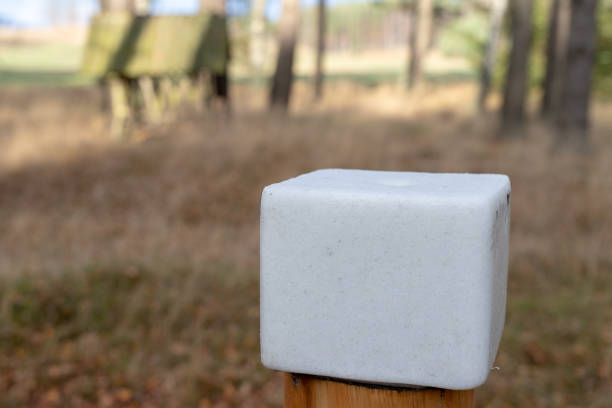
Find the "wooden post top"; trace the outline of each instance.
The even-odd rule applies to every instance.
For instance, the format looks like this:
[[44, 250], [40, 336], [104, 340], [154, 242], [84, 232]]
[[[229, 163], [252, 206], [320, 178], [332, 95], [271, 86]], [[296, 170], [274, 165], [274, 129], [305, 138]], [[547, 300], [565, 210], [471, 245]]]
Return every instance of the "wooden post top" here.
[[395, 408], [474, 408], [474, 390], [446, 390], [434, 388], [417, 389], [377, 386], [346, 382], [307, 375], [285, 373], [285, 387], [284, 408], [370, 408], [374, 407]]

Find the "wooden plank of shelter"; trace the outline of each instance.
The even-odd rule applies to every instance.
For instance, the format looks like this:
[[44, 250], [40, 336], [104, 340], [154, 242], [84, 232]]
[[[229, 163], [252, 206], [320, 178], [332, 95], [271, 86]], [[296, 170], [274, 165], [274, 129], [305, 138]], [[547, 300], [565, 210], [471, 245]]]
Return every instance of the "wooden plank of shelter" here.
[[225, 71], [229, 60], [229, 51], [225, 18], [208, 13], [186, 16], [171, 15], [155, 16], [132, 16], [128, 14], [115, 13], [95, 16], [92, 21], [82, 63], [82, 72], [89, 76], [103, 77], [113, 73], [129, 78], [135, 78], [143, 76], [179, 76], [206, 70], [212, 73], [221, 73]]
[[153, 79], [149, 76], [143, 76], [138, 79], [138, 84], [147, 121], [151, 123], [155, 123], [160, 121], [163, 113], [161, 100], [156, 91]]
[[122, 79], [112, 76], [107, 79], [110, 97], [112, 115], [111, 124], [111, 138], [118, 139], [124, 136], [129, 121], [131, 116], [131, 111], [129, 93], [129, 87]]

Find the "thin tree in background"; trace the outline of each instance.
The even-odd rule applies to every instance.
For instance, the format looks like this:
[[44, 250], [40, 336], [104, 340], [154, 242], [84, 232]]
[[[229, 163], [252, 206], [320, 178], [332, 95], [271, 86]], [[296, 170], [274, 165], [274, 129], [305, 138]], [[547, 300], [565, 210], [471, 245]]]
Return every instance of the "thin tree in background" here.
[[121, 11], [125, 11], [129, 10], [128, 3], [130, 2], [127, 0], [100, 0], [99, 2], [100, 8], [100, 12], [103, 13], [116, 12]]
[[249, 28], [250, 33], [249, 40], [249, 57], [251, 66], [255, 71], [258, 76], [262, 74], [263, 68], [265, 61], [265, 12], [266, 0], [252, 0], [251, 7], [250, 23]]
[[200, 9], [214, 14], [225, 16], [226, 10], [226, 4], [225, 0], [200, 0]]
[[545, 116], [554, 117], [558, 112], [564, 88], [563, 84], [567, 53], [571, 11], [571, 0], [552, 0], [550, 10], [550, 20], [548, 28], [548, 33], [546, 51], [546, 71], [543, 83], [543, 95], [541, 103], [541, 113]]
[[285, 112], [288, 109], [293, 81], [293, 67], [294, 57], [299, 21], [299, 0], [284, 0], [281, 19], [279, 25], [279, 51], [270, 94], [270, 104], [273, 109], [278, 109]]
[[100, 0], [100, 9], [102, 13], [119, 12], [129, 12], [133, 14], [138, 15], [147, 14], [149, 10], [150, 0]]
[[[229, 111], [230, 107], [229, 100], [229, 78], [227, 70], [227, 66], [225, 66], [224, 71], [210, 76], [212, 92], [221, 101], [225, 104], [225, 108]], [[200, 9], [215, 15], [225, 17], [226, 15], [226, 0], [200, 0]]]
[[150, 0], [132, 0], [132, 6], [131, 6], [134, 13], [138, 15], [148, 14], [150, 11]]
[[571, 7], [571, 17], [567, 53], [567, 63], [563, 78], [564, 88], [557, 123], [559, 132], [557, 134], [559, 144], [567, 145], [583, 151], [588, 145], [590, 94], [593, 68], [596, 49], [596, 32], [597, 20], [596, 16], [597, 0], [572, 0]]
[[314, 94], [315, 100], [320, 100], [323, 93], [323, 64], [325, 49], [326, 21], [326, 0], [319, 0], [318, 5], [317, 34], [317, 38], [316, 59], [314, 77], [313, 83], [314, 87]]
[[532, 0], [510, 0], [511, 26], [512, 44], [505, 84], [502, 112], [502, 135], [517, 135], [524, 124], [528, 82], [528, 62], [532, 40], [532, 20], [533, 4]]
[[411, 90], [422, 82], [423, 61], [430, 42], [431, 31], [433, 10], [433, 0], [416, 0], [416, 14], [413, 10], [413, 17], [411, 22], [409, 44], [410, 54], [408, 67], [407, 86]]
[[489, 35], [482, 63], [481, 70], [480, 87], [478, 101], [478, 107], [479, 111], [484, 111], [486, 106], [486, 101], [490, 91], [491, 82], [497, 56], [497, 51], [503, 22], [503, 18], [507, 5], [507, 0], [492, 0], [489, 22]]

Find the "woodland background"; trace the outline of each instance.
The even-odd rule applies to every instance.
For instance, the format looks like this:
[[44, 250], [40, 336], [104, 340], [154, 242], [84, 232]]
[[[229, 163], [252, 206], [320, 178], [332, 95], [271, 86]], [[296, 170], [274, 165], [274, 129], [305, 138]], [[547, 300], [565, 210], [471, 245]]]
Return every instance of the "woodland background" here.
[[[329, 167], [442, 172], [500, 172], [511, 176], [513, 192], [507, 323], [496, 365], [487, 383], [477, 391], [478, 407], [608, 407], [612, 405], [612, 141], [612, 1], [554, 0], [369, 2], [299, 6], [296, 0], [285, 0], [279, 21], [265, 17], [263, 0], [236, 5], [203, 2], [202, 9], [224, 14], [226, 10], [244, 10], [228, 16], [232, 58], [227, 74], [229, 99], [212, 86], [200, 106], [182, 102], [154, 122], [135, 117], [119, 139], [111, 134], [106, 84], [78, 72], [88, 27], [70, 22], [70, 7], [52, 8], [58, 15], [49, 27], [19, 28], [6, 21], [0, 30], [0, 407], [280, 407], [283, 384], [278, 374], [263, 368], [259, 362], [258, 209], [261, 190], [265, 185], [315, 169]], [[147, 13], [151, 5], [144, 1], [102, 1], [101, 12]]]

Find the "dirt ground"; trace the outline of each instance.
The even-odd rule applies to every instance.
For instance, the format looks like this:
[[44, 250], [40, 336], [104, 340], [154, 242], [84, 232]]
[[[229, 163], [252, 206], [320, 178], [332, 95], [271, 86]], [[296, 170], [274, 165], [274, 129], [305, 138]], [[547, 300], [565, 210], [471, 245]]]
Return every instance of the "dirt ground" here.
[[497, 116], [493, 113], [477, 116], [474, 110], [476, 88], [470, 84], [429, 86], [410, 96], [391, 86], [367, 88], [340, 82], [327, 89], [323, 103], [312, 105], [309, 89], [299, 84], [291, 116], [270, 115], [265, 109], [265, 88], [254, 86], [233, 87], [234, 108], [230, 118], [217, 109], [199, 113], [187, 110], [157, 126], [136, 128], [130, 141], [110, 140], [101, 94], [96, 88], [55, 89], [7, 88], [0, 93], [0, 407], [30, 406], [279, 407], [283, 390], [278, 376], [261, 367], [258, 358], [258, 207], [262, 186], [311, 170], [329, 167], [443, 172], [497, 172], [509, 174], [513, 187], [510, 267], [507, 323], [496, 365], [500, 367], [477, 393], [479, 407], [612, 407], [612, 189], [612, 103], [595, 103], [591, 155], [576, 156], [552, 149], [552, 132], [535, 117], [520, 139], [497, 140]]

